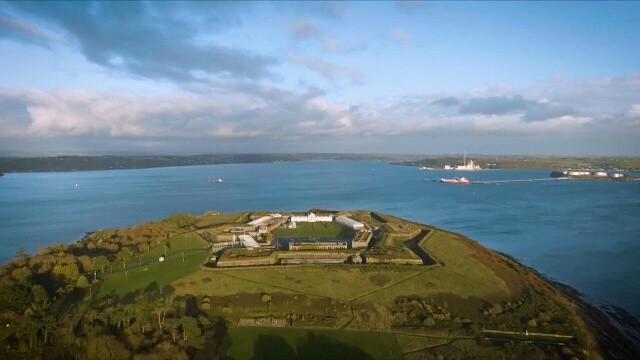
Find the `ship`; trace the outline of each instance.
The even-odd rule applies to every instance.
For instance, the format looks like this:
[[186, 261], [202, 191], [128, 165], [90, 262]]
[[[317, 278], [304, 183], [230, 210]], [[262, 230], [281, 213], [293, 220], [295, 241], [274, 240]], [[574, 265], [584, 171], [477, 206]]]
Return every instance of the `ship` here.
[[448, 178], [441, 178], [440, 181], [442, 183], [449, 184], [464, 185], [468, 185], [471, 183], [470, 180], [464, 177], [459, 177], [461, 178], [446, 179]]

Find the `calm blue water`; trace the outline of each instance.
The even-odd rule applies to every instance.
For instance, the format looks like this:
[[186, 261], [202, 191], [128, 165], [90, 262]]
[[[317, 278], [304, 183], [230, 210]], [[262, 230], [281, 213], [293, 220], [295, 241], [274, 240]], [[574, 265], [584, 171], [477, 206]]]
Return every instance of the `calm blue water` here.
[[[493, 185], [452, 186], [424, 180], [444, 176], [444, 172], [424, 172], [412, 167], [395, 166], [383, 163], [342, 161], [314, 161], [294, 163], [249, 164], [66, 173], [9, 174], [0, 180], [0, 261], [7, 261], [22, 245], [31, 252], [41, 246], [78, 240], [85, 232], [104, 228], [125, 226], [165, 217], [176, 212], [202, 213], [209, 210], [229, 212], [248, 210], [305, 210], [311, 208], [346, 209], [371, 209], [461, 232], [491, 248], [507, 253], [542, 272], [583, 292], [596, 304], [613, 303], [640, 317], [640, 186], [640, 182], [578, 181], [547, 181]], [[549, 171], [489, 171], [471, 174], [474, 180], [546, 178]], [[225, 178], [224, 184], [208, 184], [208, 178]]]

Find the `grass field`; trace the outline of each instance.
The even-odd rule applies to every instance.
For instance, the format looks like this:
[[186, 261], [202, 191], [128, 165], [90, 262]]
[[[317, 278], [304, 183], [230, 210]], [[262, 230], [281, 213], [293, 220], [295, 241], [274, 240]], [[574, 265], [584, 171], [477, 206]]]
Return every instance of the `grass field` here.
[[390, 305], [397, 296], [417, 294], [424, 296], [439, 294], [446, 294], [464, 299], [472, 297], [483, 298], [505, 298], [510, 296], [510, 291], [505, 281], [496, 274], [479, 259], [477, 251], [467, 245], [465, 241], [454, 234], [434, 229], [432, 235], [423, 243], [423, 247], [444, 266], [430, 269], [417, 276], [410, 281], [400, 283], [387, 289], [375, 293], [375, 301]]
[[[164, 262], [159, 262], [158, 258], [164, 255], [164, 246], [159, 246], [140, 256], [132, 259], [128, 262], [126, 274], [120, 265], [114, 266], [114, 272], [105, 274], [104, 281], [99, 290], [98, 295], [103, 296], [115, 291], [119, 296], [135, 290], [144, 288], [154, 281], [161, 287], [183, 277], [188, 274], [197, 270], [203, 261], [206, 254], [206, 242], [195, 233], [189, 233], [176, 236], [170, 240], [170, 246], [167, 251], [167, 256]], [[140, 261], [143, 265], [139, 265]]]
[[[335, 265], [317, 266], [310, 265], [302, 267], [288, 268], [237, 269], [220, 271], [207, 271], [201, 270], [187, 276], [180, 280], [181, 286], [175, 287], [178, 293], [188, 293], [196, 295], [225, 296], [236, 293], [254, 293], [262, 291], [275, 291], [296, 294], [294, 293], [316, 296], [328, 297], [340, 300], [347, 300], [390, 285], [424, 271], [424, 268], [414, 267], [382, 266], [361, 267], [339, 266]], [[201, 287], [204, 277], [211, 286]]]
[[274, 359], [282, 360], [293, 359], [343, 359], [358, 360], [381, 359], [402, 359], [402, 351], [394, 335], [389, 333], [362, 331], [338, 330], [312, 330], [281, 328], [235, 328], [230, 330], [231, 346], [228, 355], [235, 360]]
[[275, 238], [316, 238], [339, 239], [343, 239], [345, 240], [352, 239], [355, 234], [353, 230], [347, 228], [333, 222], [320, 222], [316, 223], [297, 223], [297, 227], [293, 229], [289, 229], [284, 227], [281, 227], [272, 232]]
[[433, 232], [423, 244], [426, 249], [445, 266], [438, 267], [403, 266], [385, 265], [359, 266], [342, 265], [262, 268], [258, 269], [241, 268], [218, 271], [198, 270], [174, 282], [177, 294], [187, 294], [217, 296], [229, 296], [235, 294], [258, 294], [263, 292], [289, 294], [301, 294], [313, 297], [321, 297], [335, 299], [339, 301], [353, 301], [363, 304], [369, 302], [391, 307], [398, 296], [416, 296], [440, 298], [448, 302], [451, 308], [461, 315], [473, 318], [479, 316], [478, 309], [483, 301], [491, 302], [508, 299], [512, 294], [507, 283], [482, 261], [483, 252], [479, 251], [458, 235], [434, 229]]
[[200, 229], [205, 228], [218, 226], [226, 224], [235, 223], [248, 222], [249, 220], [248, 214], [244, 213], [231, 213], [229, 214], [216, 214], [218, 215], [211, 214], [205, 215], [199, 218], [195, 223], [195, 227]]

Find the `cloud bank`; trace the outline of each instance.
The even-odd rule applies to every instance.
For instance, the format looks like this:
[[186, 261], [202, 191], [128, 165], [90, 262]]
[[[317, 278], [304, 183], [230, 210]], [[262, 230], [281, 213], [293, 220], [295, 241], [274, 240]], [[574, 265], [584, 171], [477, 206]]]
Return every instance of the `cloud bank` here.
[[[640, 83], [633, 79], [616, 79], [603, 82], [611, 85], [606, 89], [586, 89], [587, 84], [576, 82], [570, 87], [565, 83], [562, 90], [549, 91], [547, 83], [540, 89], [521, 89], [522, 94], [484, 96], [480, 94], [460, 94], [441, 96], [428, 94], [399, 97], [385, 103], [347, 104], [327, 100], [324, 92], [312, 89], [304, 92], [286, 91], [271, 87], [241, 87], [227, 88], [225, 92], [193, 93], [182, 91], [169, 96], [149, 97], [100, 92], [0, 91], [0, 130], [4, 136], [28, 137], [93, 136], [140, 138], [164, 137], [187, 138], [245, 138], [300, 139], [332, 136], [355, 137], [395, 137], [438, 134], [534, 136], [545, 135], [598, 133], [604, 130], [639, 132], [640, 105], [627, 95], [626, 88], [621, 91], [615, 88], [615, 84], [637, 84], [633, 91], [640, 91]], [[585, 110], [583, 104], [598, 103], [598, 98], [580, 97], [580, 102], [569, 104], [546, 98], [537, 99], [523, 93], [556, 93], [559, 98], [575, 98], [568, 89], [574, 89], [583, 95], [608, 93], [607, 107]], [[611, 108], [610, 103], [618, 103], [620, 108]]]

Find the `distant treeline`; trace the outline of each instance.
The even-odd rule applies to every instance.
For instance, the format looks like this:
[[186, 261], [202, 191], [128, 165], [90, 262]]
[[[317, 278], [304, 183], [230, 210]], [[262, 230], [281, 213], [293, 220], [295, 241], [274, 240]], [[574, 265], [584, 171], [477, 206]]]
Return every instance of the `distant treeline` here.
[[176, 156], [63, 156], [41, 157], [0, 157], [0, 173], [25, 172], [55, 172], [123, 169], [134, 169], [164, 167], [220, 164], [243, 163], [260, 163], [284, 161], [323, 160], [365, 160], [398, 161], [406, 160], [410, 157], [389, 155], [333, 154], [323, 154], [301, 153], [297, 154], [223, 154]]

